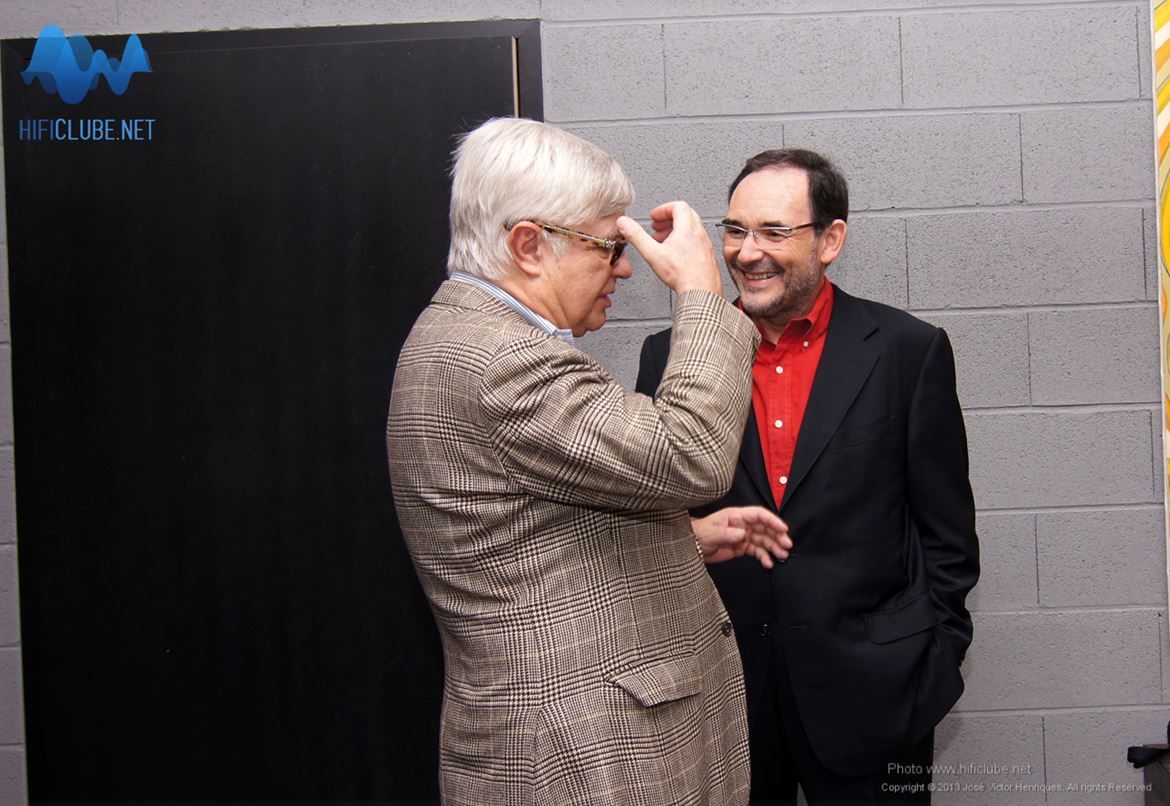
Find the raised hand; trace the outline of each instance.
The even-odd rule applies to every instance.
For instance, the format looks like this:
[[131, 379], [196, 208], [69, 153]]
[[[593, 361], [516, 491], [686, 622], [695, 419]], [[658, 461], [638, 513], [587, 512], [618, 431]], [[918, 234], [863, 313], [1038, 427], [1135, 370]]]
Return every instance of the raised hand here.
[[722, 294], [722, 281], [710, 239], [697, 212], [682, 200], [660, 205], [651, 212], [651, 222], [654, 234], [650, 235], [634, 220], [626, 216], [619, 218], [617, 224], [620, 232], [637, 250], [664, 284], [679, 294], [695, 289], [703, 289], [718, 294]]

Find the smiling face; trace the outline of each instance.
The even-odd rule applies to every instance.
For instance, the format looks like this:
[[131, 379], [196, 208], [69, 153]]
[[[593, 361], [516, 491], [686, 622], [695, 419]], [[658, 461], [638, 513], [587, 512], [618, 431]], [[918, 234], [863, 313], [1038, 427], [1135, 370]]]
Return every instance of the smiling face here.
[[[813, 226], [797, 231], [783, 243], [761, 245], [753, 234], [736, 243], [724, 241], [723, 254], [729, 273], [740, 294], [742, 307], [747, 314], [777, 334], [791, 318], [806, 315], [823, 285], [825, 269], [840, 247], [826, 253], [825, 233], [818, 233]], [[808, 177], [804, 170], [792, 167], [769, 167], [748, 175], [736, 188], [731, 197], [725, 221], [747, 229], [774, 226], [798, 227], [813, 220], [810, 209]]]
[[[548, 269], [548, 276], [555, 301], [553, 308], [557, 314], [552, 319], [558, 326], [570, 329], [575, 337], [600, 329], [606, 321], [606, 311], [612, 304], [609, 296], [615, 292], [618, 278], [629, 278], [633, 272], [627, 256], [623, 255], [614, 266], [610, 265], [610, 252], [602, 248], [569, 238], [561, 257], [553, 260]], [[616, 223], [623, 211], [587, 224], [571, 227], [583, 233], [607, 239], [617, 239], [619, 235]], [[565, 236], [549, 233], [548, 238], [559, 238]]]

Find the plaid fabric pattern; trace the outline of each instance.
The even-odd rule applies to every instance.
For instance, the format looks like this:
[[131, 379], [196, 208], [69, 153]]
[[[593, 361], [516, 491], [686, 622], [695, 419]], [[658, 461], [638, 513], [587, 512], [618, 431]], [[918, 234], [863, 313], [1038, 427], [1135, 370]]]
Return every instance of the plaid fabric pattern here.
[[494, 804], [746, 804], [749, 786], [747, 730], [741, 667], [727, 614], [698, 556], [685, 508], [715, 499], [729, 487], [750, 400], [750, 370], [759, 335], [748, 319], [716, 295], [697, 291], [681, 295], [677, 303], [671, 357], [656, 399], [625, 391], [583, 352], [535, 328], [478, 287], [447, 281], [415, 324], [401, 352], [391, 398], [387, 443], [396, 509], [411, 555], [443, 637], [446, 669], [440, 755], [443, 802], [452, 806]]

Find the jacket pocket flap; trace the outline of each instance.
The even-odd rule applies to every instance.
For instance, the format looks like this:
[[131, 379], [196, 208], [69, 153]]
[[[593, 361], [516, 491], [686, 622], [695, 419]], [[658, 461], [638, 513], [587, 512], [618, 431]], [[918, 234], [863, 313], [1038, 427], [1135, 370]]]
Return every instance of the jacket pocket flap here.
[[924, 593], [893, 609], [868, 614], [864, 616], [866, 632], [871, 641], [878, 644], [888, 643], [935, 627], [938, 621], [932, 598], [929, 593]]
[[681, 657], [644, 663], [625, 671], [608, 676], [607, 681], [625, 690], [646, 707], [650, 707], [696, 694], [702, 690], [702, 674], [696, 656], [691, 655]]
[[835, 435], [831, 443], [833, 449], [853, 446], [870, 442], [890, 435], [893, 431], [891, 418], [887, 418], [842, 430]]

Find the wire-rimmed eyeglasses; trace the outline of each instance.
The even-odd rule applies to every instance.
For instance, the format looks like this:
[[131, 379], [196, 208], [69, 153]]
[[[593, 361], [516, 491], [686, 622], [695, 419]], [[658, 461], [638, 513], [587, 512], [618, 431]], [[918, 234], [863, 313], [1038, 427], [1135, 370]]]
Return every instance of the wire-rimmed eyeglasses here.
[[777, 246], [782, 244], [802, 229], [816, 226], [816, 221], [794, 226], [769, 226], [757, 228], [746, 228], [724, 221], [714, 225], [722, 234], [723, 242], [731, 244], [743, 243], [750, 234], [754, 237], [758, 246]]

